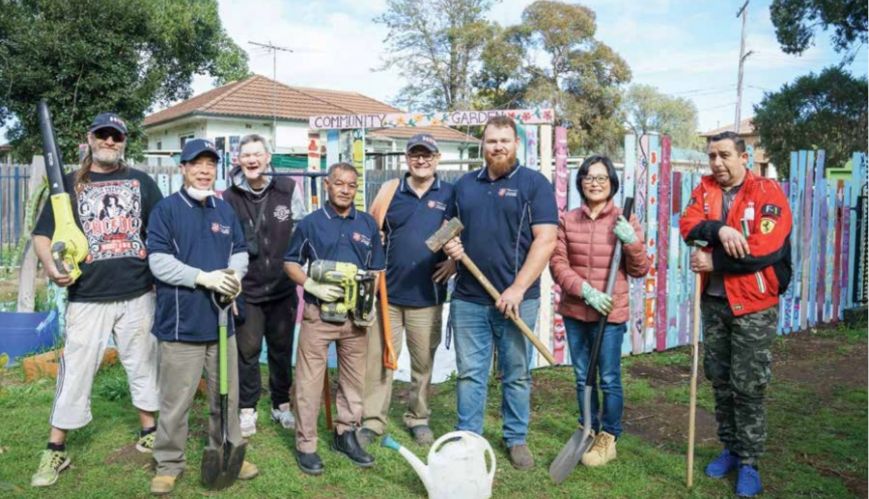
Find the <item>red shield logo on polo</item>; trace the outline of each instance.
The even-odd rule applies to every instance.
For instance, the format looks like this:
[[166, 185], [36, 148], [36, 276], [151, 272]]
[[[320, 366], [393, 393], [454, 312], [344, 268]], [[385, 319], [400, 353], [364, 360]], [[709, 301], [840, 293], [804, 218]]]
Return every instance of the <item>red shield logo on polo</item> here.
[[501, 197], [504, 197], [506, 193], [506, 188], [502, 188], [498, 191], [498, 195]]
[[435, 208], [436, 204], [435, 201], [431, 200], [429, 202], [428, 200], [427, 206], [430, 208]]
[[360, 233], [354, 232], [352, 237], [354, 241], [360, 241], [361, 237]]
[[220, 231], [220, 226], [217, 222], [211, 224], [211, 228], [212, 232], [217, 233]]

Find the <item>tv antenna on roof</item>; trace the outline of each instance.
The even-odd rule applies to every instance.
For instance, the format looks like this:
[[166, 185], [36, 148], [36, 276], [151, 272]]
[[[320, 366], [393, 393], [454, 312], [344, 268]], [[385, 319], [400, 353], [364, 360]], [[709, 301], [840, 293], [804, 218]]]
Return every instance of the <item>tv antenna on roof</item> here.
[[272, 127], [272, 152], [275, 152], [277, 146], [276, 137], [276, 86], [277, 82], [276, 77], [276, 57], [278, 51], [293, 53], [295, 51], [289, 48], [275, 45], [270, 41], [267, 43], [261, 43], [252, 41], [248, 41], [249, 44], [271, 51], [273, 58], [272, 101], [273, 120]]

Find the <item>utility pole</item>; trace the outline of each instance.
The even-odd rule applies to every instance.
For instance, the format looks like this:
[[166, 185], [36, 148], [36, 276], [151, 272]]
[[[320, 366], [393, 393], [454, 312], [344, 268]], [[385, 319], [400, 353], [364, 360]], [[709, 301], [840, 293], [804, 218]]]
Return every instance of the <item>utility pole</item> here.
[[249, 44], [266, 49], [272, 52], [273, 58], [273, 71], [272, 94], [273, 128], [272, 126], [272, 152], [276, 151], [277, 142], [276, 133], [276, 87], [277, 83], [276, 78], [276, 56], [278, 51], [282, 51], [291, 53], [295, 52], [292, 49], [275, 45], [270, 42], [266, 43], [261, 43], [249, 41]]
[[742, 17], [742, 24], [738, 72], [737, 95], [735, 114], [734, 132], [739, 133], [739, 129], [741, 118], [742, 90], [743, 86], [743, 79], [744, 63], [747, 57], [751, 55], [753, 51], [745, 52], [745, 41], [747, 14], [747, 7], [750, 0], [746, 0], [742, 7], [738, 10], [736, 17]]

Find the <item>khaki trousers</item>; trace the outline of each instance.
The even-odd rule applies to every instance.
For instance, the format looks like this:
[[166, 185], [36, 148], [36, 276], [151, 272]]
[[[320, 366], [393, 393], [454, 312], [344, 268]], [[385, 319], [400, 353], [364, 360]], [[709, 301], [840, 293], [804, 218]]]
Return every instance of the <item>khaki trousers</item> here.
[[[156, 475], [178, 476], [186, 468], [185, 451], [188, 434], [188, 416], [203, 370], [206, 372], [207, 388], [210, 411], [208, 423], [208, 448], [218, 448], [221, 441], [219, 384], [218, 342], [195, 343], [160, 341], [159, 385], [160, 389], [160, 414], [158, 420], [153, 456], [156, 462]], [[236, 446], [243, 441], [240, 431], [238, 405], [237, 345], [235, 335], [228, 337], [227, 348], [227, 362], [229, 384], [227, 424], [228, 440]]]
[[303, 453], [314, 453], [317, 448], [317, 422], [322, 396], [324, 375], [327, 368], [328, 347], [331, 342], [336, 342], [339, 372], [338, 378], [336, 431], [339, 435], [360, 425], [362, 414], [362, 399], [367, 341], [366, 335], [367, 329], [355, 326], [349, 320], [342, 324], [338, 324], [321, 321], [319, 307], [305, 302], [303, 313], [303, 319], [298, 342], [293, 391], [296, 421], [295, 433], [297, 450]]
[[[393, 346], [396, 356], [400, 355], [405, 331], [411, 362], [411, 386], [407, 409], [403, 416], [404, 424], [409, 428], [420, 425], [428, 425], [430, 413], [429, 396], [434, 356], [441, 339], [442, 315], [442, 305], [421, 308], [390, 305], [389, 310]], [[362, 425], [380, 435], [384, 433], [386, 429], [393, 382], [394, 371], [385, 369], [382, 363], [383, 339], [378, 313], [378, 320], [372, 327], [369, 335], [364, 396], [363, 419]]]

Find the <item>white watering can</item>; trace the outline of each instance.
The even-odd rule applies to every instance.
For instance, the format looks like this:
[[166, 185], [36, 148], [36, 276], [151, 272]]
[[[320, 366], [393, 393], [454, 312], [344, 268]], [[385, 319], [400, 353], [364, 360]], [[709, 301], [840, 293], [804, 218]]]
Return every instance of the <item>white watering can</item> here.
[[[397, 451], [410, 463], [423, 482], [430, 499], [487, 499], [491, 496], [492, 484], [496, 469], [495, 455], [488, 441], [480, 435], [465, 431], [455, 431], [444, 435], [434, 442], [428, 454], [428, 466], [413, 453], [399, 444], [388, 435], [383, 438], [381, 445]], [[489, 466], [487, 469], [486, 455], [489, 455]]]

